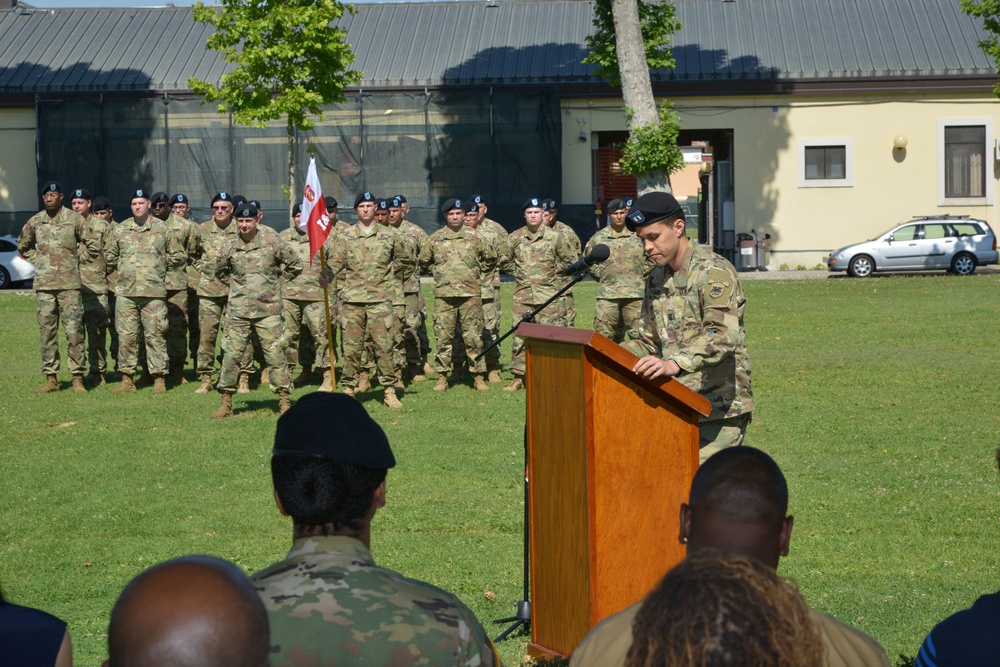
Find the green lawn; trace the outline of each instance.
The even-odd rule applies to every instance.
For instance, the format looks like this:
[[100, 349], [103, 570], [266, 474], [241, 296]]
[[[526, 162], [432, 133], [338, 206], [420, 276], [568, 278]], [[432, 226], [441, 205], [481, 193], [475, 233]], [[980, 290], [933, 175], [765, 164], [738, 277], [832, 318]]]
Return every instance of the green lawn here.
[[[863, 629], [884, 644], [891, 657], [914, 654], [925, 633], [938, 620], [999, 587], [1000, 482], [993, 456], [1000, 439], [997, 387], [1000, 275], [747, 282], [747, 324], [757, 408], [747, 441], [771, 453], [787, 473], [796, 520], [791, 552], [780, 571], [796, 580], [812, 606]], [[41, 397], [30, 392], [41, 383], [33, 297], [23, 292], [0, 292], [0, 350], [5, 401], [0, 409], [0, 583], [9, 599], [45, 609], [69, 621], [78, 665], [97, 665], [104, 658], [108, 612], [124, 584], [143, 568], [167, 558], [195, 552], [217, 554], [252, 572], [285, 556], [292, 529], [272, 506], [268, 459], [277, 399], [264, 388], [236, 398], [237, 417], [220, 423], [208, 418], [219, 399], [193, 395], [194, 385], [154, 398], [149, 389], [114, 397], [109, 386], [80, 397], [68, 391]], [[440, 395], [426, 382], [405, 393], [403, 411], [383, 409], [376, 391], [362, 397], [396, 448], [398, 467], [390, 473], [388, 505], [375, 520], [373, 552], [380, 563], [458, 593], [484, 621], [511, 614], [521, 594], [521, 557], [524, 394], [458, 388]], [[576, 288], [579, 324], [591, 322], [594, 283]], [[499, 648], [508, 666], [520, 664], [526, 636], [506, 640]], [[505, 285], [505, 313], [510, 313], [510, 285]], [[504, 627], [486, 623], [492, 635]]]

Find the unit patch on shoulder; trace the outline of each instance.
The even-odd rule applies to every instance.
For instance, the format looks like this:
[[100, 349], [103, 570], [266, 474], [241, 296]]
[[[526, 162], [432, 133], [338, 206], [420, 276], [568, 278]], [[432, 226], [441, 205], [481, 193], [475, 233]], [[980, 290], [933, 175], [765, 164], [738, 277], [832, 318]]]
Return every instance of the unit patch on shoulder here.
[[705, 294], [706, 305], [713, 306], [720, 306], [728, 304], [731, 299], [734, 286], [731, 278], [726, 271], [718, 269], [711, 269], [708, 274], [707, 283]]

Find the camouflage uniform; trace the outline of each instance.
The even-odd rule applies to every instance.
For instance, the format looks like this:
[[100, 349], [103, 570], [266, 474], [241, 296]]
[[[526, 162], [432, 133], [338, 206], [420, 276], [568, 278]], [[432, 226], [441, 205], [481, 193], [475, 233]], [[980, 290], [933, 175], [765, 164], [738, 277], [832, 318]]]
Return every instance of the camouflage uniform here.
[[606, 261], [588, 266], [588, 272], [599, 284], [596, 294], [594, 325], [595, 331], [619, 343], [624, 340], [625, 332], [637, 329], [640, 318], [644, 283], [645, 278], [655, 265], [644, 253], [642, 243], [635, 234], [624, 228], [619, 233], [609, 226], [596, 233], [589, 241], [584, 251], [585, 255], [590, 254], [596, 245], [603, 244], [609, 248], [610, 256]]
[[[508, 240], [509, 251], [508, 258], [500, 268], [516, 277], [512, 322], [517, 325], [523, 316], [553, 296], [568, 280], [559, 274], [563, 268], [577, 260], [577, 255], [570, 239], [543, 224], [534, 234], [525, 226], [510, 234]], [[557, 301], [541, 311], [534, 320], [538, 324], [564, 325], [565, 317]], [[511, 370], [516, 377], [523, 377], [525, 370], [524, 343], [522, 338], [514, 336]]]
[[[415, 260], [409, 271], [402, 274], [404, 300], [403, 329], [403, 354], [406, 364], [414, 368], [421, 366], [426, 360], [429, 348], [425, 322], [426, 316], [426, 309], [421, 288], [419, 266]], [[404, 219], [398, 228], [406, 241], [406, 245], [416, 261], [429, 237], [422, 228]]]
[[280, 391], [292, 391], [287, 364], [281, 345], [283, 341], [282, 308], [280, 279], [291, 280], [303, 272], [303, 265], [292, 245], [280, 239], [276, 233], [261, 233], [259, 229], [251, 241], [247, 242], [238, 235], [224, 243], [217, 256], [214, 273], [218, 279], [229, 283], [222, 363], [217, 389], [223, 393], [236, 393], [240, 369], [244, 365], [252, 331], [256, 332], [262, 344], [264, 358], [269, 369], [270, 384]]
[[145, 224], [138, 225], [132, 217], [117, 225], [110, 236], [106, 252], [108, 266], [117, 268], [115, 324], [119, 336], [118, 369], [123, 375], [133, 376], [137, 367], [139, 344], [138, 334], [141, 325], [145, 342], [147, 369], [152, 376], [166, 375], [168, 364], [167, 350], [164, 335], [167, 329], [166, 278], [169, 269], [181, 266], [185, 262], [183, 247], [164, 223], [150, 215]]
[[420, 265], [432, 273], [435, 284], [435, 301], [434, 330], [437, 347], [435, 359], [436, 370], [440, 377], [450, 372], [453, 361], [452, 339], [459, 332], [463, 338], [468, 367], [473, 373], [481, 375], [485, 372], [485, 360], [476, 358], [482, 350], [482, 335], [484, 324], [481, 295], [483, 274], [492, 274], [500, 254], [495, 237], [483, 238], [476, 231], [463, 226], [456, 231], [444, 226], [430, 236], [420, 255]]
[[[499, 338], [502, 318], [502, 311], [500, 291], [501, 282], [500, 277], [500, 265], [509, 259], [508, 233], [502, 225], [488, 218], [483, 218], [477, 230], [486, 235], [492, 233], [496, 238], [500, 254], [498, 258], [498, 263], [489, 276], [483, 275], [483, 296], [484, 327], [483, 342], [484, 348], [490, 345]], [[494, 346], [485, 356], [487, 371], [499, 371], [501, 367], [501, 351], [500, 346]]]
[[701, 461], [722, 448], [740, 444], [754, 407], [751, 386], [751, 368], [745, 341], [744, 314], [746, 298], [734, 267], [722, 257], [691, 241], [682, 257], [680, 270], [675, 273], [668, 266], [655, 268], [646, 282], [641, 319], [636, 339], [622, 345], [638, 356], [654, 355], [674, 362], [682, 369], [676, 379], [711, 402], [712, 413], [700, 423]]
[[66, 338], [70, 373], [76, 377], [85, 374], [83, 308], [81, 297], [81, 280], [79, 266], [79, 244], [83, 243], [91, 257], [96, 257], [101, 250], [96, 240], [87, 234], [86, 221], [74, 211], [63, 207], [51, 218], [45, 209], [28, 220], [21, 231], [18, 240], [18, 252], [36, 267], [34, 282], [37, 305], [37, 319], [40, 329], [42, 373], [47, 376], [54, 376], [59, 372], [60, 360], [57, 337], [58, 327], [61, 319]]
[[341, 320], [344, 329], [343, 344], [344, 351], [343, 386], [353, 389], [357, 387], [362, 366], [362, 352], [366, 339], [370, 338], [375, 348], [379, 383], [387, 389], [396, 384], [393, 336], [396, 318], [392, 305], [393, 296], [398, 284], [395, 272], [396, 259], [405, 253], [403, 237], [393, 228], [374, 223], [371, 231], [366, 234], [358, 224], [338, 234], [334, 240], [334, 251], [330, 260], [340, 291]]
[[[580, 257], [581, 249], [581, 242], [579, 237], [573, 228], [557, 219], [551, 228], [560, 234], [565, 240], [573, 254], [573, 258], [569, 263], [575, 262]], [[563, 326], [571, 327], [575, 326], [575, 303], [572, 290], [570, 290], [560, 298], [559, 308], [562, 313], [563, 320], [561, 324]]]
[[[323, 372], [331, 368], [331, 356], [328, 342], [326, 322], [326, 305], [324, 301], [324, 292], [318, 281], [321, 273], [321, 263], [318, 252], [311, 264], [309, 255], [310, 245], [308, 235], [293, 228], [281, 231], [279, 238], [295, 251], [303, 268], [302, 272], [294, 278], [286, 278], [281, 281], [282, 315], [284, 326], [284, 338], [282, 342], [289, 370], [301, 361], [304, 368], [308, 365], [300, 358], [299, 349], [300, 334], [304, 323], [308, 334], [305, 338], [311, 341], [311, 354], [307, 360], [309, 368], [314, 365]], [[334, 230], [323, 245], [328, 256], [332, 251]], [[331, 306], [331, 328], [335, 326]]]
[[453, 665], [467, 667], [495, 667], [502, 664], [493, 645], [474, 613], [453, 594], [376, 565], [368, 548], [355, 538], [342, 536], [296, 538], [286, 559], [250, 576], [268, 612], [272, 643], [270, 663], [273, 667], [300, 665]]
[[180, 266], [169, 269], [166, 277], [167, 297], [166, 301], [168, 321], [168, 328], [166, 334], [166, 341], [169, 363], [172, 370], [179, 373], [186, 364], [188, 345], [188, 290], [189, 280], [187, 272], [190, 253], [196, 249], [198, 229], [195, 223], [171, 213], [163, 222], [179, 242], [184, 254], [184, 262]]
[[82, 286], [81, 292], [87, 343], [87, 355], [90, 373], [102, 375], [107, 371], [107, 334], [110, 323], [110, 309], [108, 297], [108, 272], [103, 250], [113, 229], [109, 222], [92, 213], [87, 219], [87, 235], [93, 238], [102, 250], [96, 257], [91, 257], [85, 243], [79, 246], [80, 274]]

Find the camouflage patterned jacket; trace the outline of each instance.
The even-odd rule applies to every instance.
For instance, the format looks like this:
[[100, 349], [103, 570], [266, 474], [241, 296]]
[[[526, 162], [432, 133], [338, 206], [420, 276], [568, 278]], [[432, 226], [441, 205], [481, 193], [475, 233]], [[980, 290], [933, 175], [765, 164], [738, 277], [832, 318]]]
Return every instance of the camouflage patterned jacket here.
[[43, 210], [29, 219], [21, 230], [18, 240], [18, 251], [28, 261], [35, 265], [34, 290], [47, 290], [81, 289], [79, 262], [79, 244], [83, 243], [91, 257], [95, 257], [102, 251], [97, 241], [87, 236], [85, 219], [70, 209], [63, 207], [52, 218]]
[[212, 218], [198, 226], [198, 231], [190, 257], [191, 265], [198, 270], [200, 276], [196, 289], [198, 296], [215, 297], [226, 297], [229, 293], [229, 284], [218, 279], [215, 274], [216, 258], [224, 243], [238, 235], [238, 226], [233, 218], [225, 229], [220, 228]]
[[509, 260], [509, 245], [508, 243], [509, 235], [505, 228], [499, 223], [489, 218], [484, 218], [481, 222], [478, 229], [480, 231], [484, 230], [493, 232], [499, 239], [501, 252], [497, 265], [493, 272], [492, 281], [493, 288], [499, 288], [501, 284], [500, 275], [500, 266]]
[[509, 247], [508, 260], [500, 267], [515, 277], [514, 301], [519, 304], [536, 305], [543, 303], [550, 298], [567, 282], [567, 278], [560, 275], [560, 271], [578, 258], [568, 240], [543, 224], [536, 233], [531, 233], [526, 225], [509, 235], [508, 243]]
[[477, 231], [464, 226], [455, 231], [446, 226], [433, 233], [421, 252], [420, 259], [421, 266], [432, 274], [434, 280], [436, 297], [469, 297], [482, 295], [482, 274], [492, 274], [499, 255], [497, 244], [483, 238]]
[[590, 239], [584, 251], [585, 255], [591, 253], [596, 245], [603, 244], [609, 247], [610, 255], [606, 261], [591, 265], [588, 269], [589, 274], [599, 283], [595, 298], [604, 299], [641, 299], [646, 278], [655, 266], [644, 252], [642, 242], [634, 233], [624, 229], [619, 233], [609, 226], [600, 230]]
[[345, 303], [371, 303], [392, 302], [397, 290], [402, 290], [395, 273], [397, 258], [404, 254], [403, 239], [395, 229], [374, 223], [371, 232], [366, 235], [358, 223], [338, 233], [334, 240], [334, 250], [330, 261], [339, 289], [340, 302]]
[[391, 665], [395, 667], [410, 665], [451, 665], [467, 667], [494, 667], [502, 664], [493, 645], [474, 613], [453, 594], [376, 565], [369, 550], [357, 539], [341, 536], [296, 538], [286, 559], [250, 576], [267, 610], [272, 644], [270, 658], [272, 667], [307, 665]]
[[402, 275], [403, 281], [403, 290], [405, 294], [412, 294], [420, 291], [420, 277], [419, 256], [429, 237], [421, 227], [404, 219], [398, 228], [407, 242], [408, 252], [412, 252], [413, 265], [408, 265], [408, 271], [404, 271]]
[[95, 214], [91, 214], [86, 220], [86, 234], [95, 240], [102, 251], [98, 253], [96, 257], [92, 258], [85, 242], [79, 245], [79, 253], [80, 273], [83, 292], [94, 294], [107, 294], [109, 287], [107, 265], [103, 250], [107, 244], [108, 237], [113, 231], [109, 223]]
[[109, 237], [105, 252], [107, 264], [111, 268], [117, 268], [118, 274], [114, 289], [116, 296], [163, 298], [167, 295], [166, 276], [169, 269], [184, 265], [185, 258], [182, 245], [165, 224], [150, 215], [145, 224], [137, 225], [134, 218], [130, 218], [115, 226]]
[[[279, 238], [287, 243], [295, 252], [303, 268], [302, 272], [292, 278], [283, 277], [281, 281], [281, 298], [313, 302], [323, 301], [323, 289], [318, 282], [321, 274], [321, 262], [318, 250], [314, 258], [309, 257], [310, 244], [308, 234], [299, 232], [296, 228], [288, 228], [279, 233]], [[323, 246], [328, 258], [332, 252], [333, 248], [333, 236], [336, 232], [332, 229]]]
[[171, 213], [164, 222], [180, 243], [184, 254], [184, 263], [169, 270], [166, 281], [168, 291], [187, 290], [189, 282], [187, 270], [191, 253], [197, 249], [198, 235], [198, 226], [186, 218], [182, 218]]
[[255, 319], [273, 315], [280, 315], [282, 311], [281, 279], [290, 280], [302, 273], [303, 264], [291, 244], [279, 238], [278, 233], [262, 234], [259, 230], [253, 239], [246, 243], [239, 234], [224, 244], [217, 255], [215, 274], [218, 279], [229, 284], [228, 311], [232, 317]]
[[559, 234], [564, 236], [575, 254], [578, 258], [580, 256], [581, 248], [581, 242], [579, 237], [573, 228], [567, 224], [560, 221], [556, 220], [551, 229], [555, 229]]
[[712, 421], [752, 412], [751, 368], [745, 341], [744, 314], [746, 298], [734, 267], [722, 257], [691, 240], [683, 256], [680, 269], [675, 273], [668, 267], [657, 267], [647, 279], [639, 332], [629, 332], [634, 339], [622, 345], [638, 356], [653, 355], [674, 361], [680, 368], [679, 382], [711, 401], [712, 413], [704, 421]]

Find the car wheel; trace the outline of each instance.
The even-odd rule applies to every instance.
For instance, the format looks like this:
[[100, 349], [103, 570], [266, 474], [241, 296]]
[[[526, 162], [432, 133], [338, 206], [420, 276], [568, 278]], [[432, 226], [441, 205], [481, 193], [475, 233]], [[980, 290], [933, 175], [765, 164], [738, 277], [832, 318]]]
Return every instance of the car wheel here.
[[12, 287], [11, 278], [9, 273], [4, 267], [0, 266], [0, 289], [6, 289]]
[[875, 264], [871, 257], [864, 255], [859, 255], [852, 258], [848, 266], [848, 272], [850, 276], [861, 278], [870, 277], [875, 269]]
[[951, 265], [951, 272], [957, 275], [963, 276], [972, 275], [975, 271], [977, 264], [975, 257], [968, 253], [960, 253], [953, 258]]

